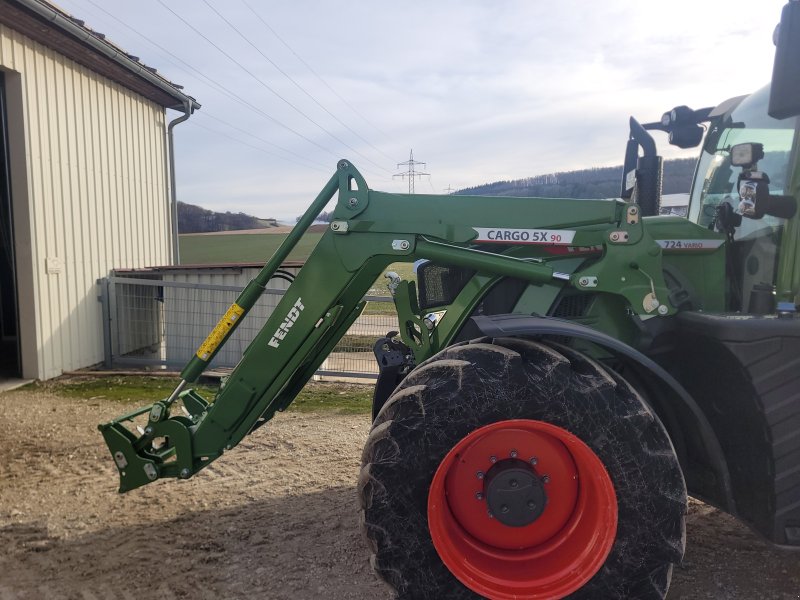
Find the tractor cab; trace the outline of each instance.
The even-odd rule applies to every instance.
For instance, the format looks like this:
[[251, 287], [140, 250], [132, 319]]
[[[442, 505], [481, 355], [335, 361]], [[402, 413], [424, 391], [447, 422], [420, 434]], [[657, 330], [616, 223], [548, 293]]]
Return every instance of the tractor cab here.
[[688, 219], [700, 225], [724, 234], [728, 237], [728, 310], [767, 314], [774, 311], [774, 291], [777, 282], [781, 244], [788, 220], [796, 213], [796, 200], [790, 196], [790, 185], [794, 165], [792, 160], [797, 138], [798, 117], [776, 119], [768, 115], [770, 87], [766, 86], [751, 95], [730, 100], [710, 112], [708, 129], [692, 187]]
[[662, 163], [650, 130], [668, 133], [670, 144], [685, 149], [703, 145], [691, 191], [688, 220], [726, 236], [726, 307], [728, 311], [761, 314], [773, 314], [782, 302], [794, 311], [800, 300], [800, 219], [798, 212], [800, 181], [797, 174], [798, 152], [798, 126], [800, 111], [800, 62], [795, 59], [800, 48], [800, 2], [790, 2], [784, 7], [780, 24], [775, 32], [776, 55], [770, 84], [749, 95], [730, 99], [717, 106], [695, 110], [683, 105], [664, 113], [660, 121], [641, 124], [632, 117], [622, 180], [621, 198], [637, 202], [646, 216], [660, 214]]

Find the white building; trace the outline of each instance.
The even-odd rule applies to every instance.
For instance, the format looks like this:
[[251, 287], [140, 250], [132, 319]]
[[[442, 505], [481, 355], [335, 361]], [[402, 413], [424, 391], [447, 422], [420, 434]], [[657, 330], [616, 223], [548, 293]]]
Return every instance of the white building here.
[[[0, 247], [0, 377], [46, 378], [103, 361], [103, 333], [96, 281], [115, 268], [135, 268], [173, 263], [174, 190], [171, 194], [171, 125], [186, 119], [199, 105], [175, 86], [78, 21], [43, 0], [0, 0]], [[173, 123], [168, 123], [167, 108], [180, 111]]]

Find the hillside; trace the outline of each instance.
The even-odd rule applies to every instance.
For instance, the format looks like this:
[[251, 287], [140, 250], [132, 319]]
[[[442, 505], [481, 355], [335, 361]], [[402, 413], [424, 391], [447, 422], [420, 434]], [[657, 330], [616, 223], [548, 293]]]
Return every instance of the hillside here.
[[[556, 173], [509, 181], [500, 181], [457, 191], [456, 194], [466, 195], [550, 197], [555, 198], [608, 198], [619, 197], [621, 187], [622, 165], [614, 167], [589, 169]], [[676, 159], [664, 161], [663, 194], [687, 193], [689, 191], [697, 159]]]
[[211, 211], [195, 205], [178, 202], [178, 215], [179, 233], [200, 233], [269, 228], [278, 226], [276, 219], [260, 219], [244, 213], [234, 213], [228, 212], [222, 213]]
[[[619, 196], [623, 166], [615, 166], [554, 173], [515, 180], [495, 182], [456, 191], [456, 195], [549, 197], [554, 198], [613, 198]], [[179, 234], [205, 233], [275, 228], [279, 225], [275, 219], [261, 219], [244, 213], [216, 212], [195, 205], [178, 202]], [[696, 159], [678, 159], [664, 161], [663, 194], [676, 194], [689, 192], [696, 163]], [[323, 212], [317, 220], [329, 222], [332, 214]]]

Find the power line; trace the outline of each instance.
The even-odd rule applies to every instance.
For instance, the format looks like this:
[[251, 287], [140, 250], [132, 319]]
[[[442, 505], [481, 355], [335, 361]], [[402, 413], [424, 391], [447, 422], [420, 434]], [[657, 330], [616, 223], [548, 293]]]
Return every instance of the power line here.
[[416, 166], [419, 165], [425, 166], [426, 162], [415, 161], [413, 157], [413, 148], [410, 151], [410, 156], [409, 160], [401, 163], [397, 163], [397, 169], [404, 166], [408, 167], [406, 171], [393, 175], [393, 177], [399, 177], [403, 179], [408, 178], [408, 193], [412, 195], [415, 191], [415, 180], [417, 177], [428, 176], [431, 174], [422, 172], [416, 171]]
[[[191, 75], [193, 73], [208, 85], [221, 93], [238, 102], [272, 122], [309, 142], [338, 159], [338, 154], [315, 143], [270, 115], [237, 94], [224, 87], [164, 47], [121, 20], [92, 0], [85, 0], [132, 32], [166, 54], [181, 63], [183, 67], [168, 59], [166, 59], [179, 69]], [[274, 147], [301, 159], [306, 159], [301, 155], [271, 142], [266, 142]], [[202, 110], [202, 114], [210, 116], [208, 110]]]
[[339, 124], [377, 152], [383, 154], [387, 159], [391, 160], [391, 158], [358, 133], [327, 108], [312, 94], [308, 91], [285, 71], [232, 23], [213, 6], [207, 0], [203, 0], [204, 4], [218, 16], [246, 42], [254, 49], [268, 62], [298, 89], [307, 96], [318, 106]]
[[[163, 0], [157, 0], [159, 4], [171, 13], [183, 23], [249, 75], [263, 87], [295, 111], [328, 135], [366, 160], [379, 168], [383, 168], [378, 165], [343, 141], [325, 128], [280, 94], [236, 59], [214, 42], [166, 4]], [[295, 131], [295, 133], [321, 149], [333, 154], [329, 149], [323, 147], [312, 140]], [[224, 20], [219, 13], [215, 13]]]
[[[162, 0], [156, 0], [162, 6], [216, 49], [253, 78], [269, 91], [306, 118], [319, 127], [324, 130], [317, 124], [291, 103], [276, 92], [266, 83], [251, 72], [238, 61], [192, 25], [176, 12], [172, 9]], [[329, 149], [324, 147], [302, 134], [272, 118], [268, 117], [279, 124], [320, 149], [336, 156], [334, 152]]]
[[[215, 134], [229, 139], [233, 141], [279, 159], [305, 168], [309, 168], [319, 172], [330, 173], [330, 165], [327, 165], [313, 161], [307, 161], [311, 164], [305, 164], [280, 155], [258, 146], [245, 141], [229, 134], [198, 123], [196, 119], [192, 119], [187, 123]], [[207, 112], [199, 113], [205, 117], [210, 118], [253, 138], [269, 145], [275, 145], [265, 139], [235, 126], [223, 120], [211, 115]], [[375, 174], [371, 174], [376, 176], [376, 178], [388, 181], [388, 178]]]
[[[345, 105], [355, 114], [385, 138], [390, 136], [383, 131], [369, 120], [343, 97], [298, 54], [250, 5], [246, 0], [240, 0], [250, 11], [278, 40], [283, 45], [321, 82]], [[379, 150], [384, 156], [389, 157]]]
[[435, 194], [437, 193], [431, 177], [428, 177], [427, 180], [432, 193]]
[[[236, 93], [224, 87], [184, 60], [163, 46], [120, 19], [93, 0], [85, 0], [91, 5], [119, 24], [163, 53], [163, 58], [181, 71], [214, 89], [236, 102], [283, 128], [298, 135], [302, 138], [306, 138]], [[310, 160], [304, 156], [237, 127], [216, 116], [205, 108], [197, 114], [216, 120], [229, 127], [233, 128], [296, 158], [327, 169], [327, 165]], [[218, 134], [286, 161], [302, 166], [307, 167], [307, 165], [270, 152], [242, 141], [237, 138], [207, 127], [200, 127], [206, 130]], [[378, 179], [388, 181], [388, 176], [364, 171]], [[341, 158], [338, 154], [314, 144], [337, 158]]]
[[195, 121], [197, 120], [190, 120], [189, 125], [198, 127], [210, 132], [224, 137], [243, 145], [254, 149], [279, 159], [296, 164], [303, 167], [312, 169], [323, 172], [329, 171], [329, 169], [306, 165], [279, 155], [235, 137], [227, 133], [213, 129]]
[[[256, 140], [284, 151], [286, 150], [264, 138], [256, 135], [248, 131], [230, 123], [205, 110], [197, 114], [220, 123], [231, 129], [235, 130]], [[265, 152], [282, 159], [304, 167], [310, 166], [319, 167], [329, 170], [330, 165], [326, 165], [322, 163], [310, 160], [300, 155], [295, 155], [301, 159], [307, 161], [308, 165], [297, 161], [289, 159], [274, 153], [265, 150]], [[237, 141], [239, 139], [228, 136]], [[217, 131], [206, 128], [212, 131]]]

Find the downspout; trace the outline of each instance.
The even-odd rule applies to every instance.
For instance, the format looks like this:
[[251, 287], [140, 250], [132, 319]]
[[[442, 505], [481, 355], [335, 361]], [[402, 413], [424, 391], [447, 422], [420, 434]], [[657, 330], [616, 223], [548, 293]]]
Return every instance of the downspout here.
[[170, 186], [170, 206], [172, 218], [172, 247], [173, 265], [180, 265], [178, 217], [178, 211], [175, 170], [174, 145], [173, 128], [177, 125], [187, 120], [190, 116], [192, 112], [192, 103], [188, 101], [184, 103], [183, 110], [184, 114], [176, 118], [169, 123], [167, 133]]

